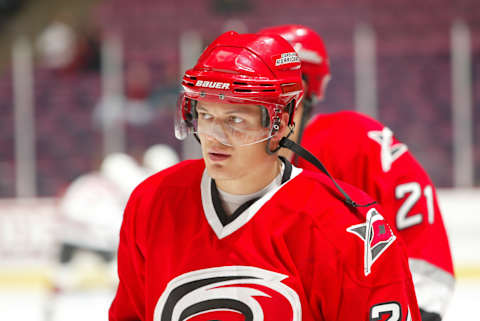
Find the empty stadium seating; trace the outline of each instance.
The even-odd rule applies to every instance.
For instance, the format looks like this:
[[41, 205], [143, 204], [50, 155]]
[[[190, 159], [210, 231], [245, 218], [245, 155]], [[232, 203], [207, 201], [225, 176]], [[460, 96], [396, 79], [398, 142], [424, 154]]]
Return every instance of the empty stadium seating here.
[[[317, 105], [317, 112], [330, 112], [354, 108], [353, 29], [358, 22], [369, 21], [377, 33], [377, 71], [379, 95], [379, 118], [405, 142], [422, 163], [438, 186], [452, 185], [452, 144], [449, 28], [453, 20], [459, 16], [464, 17], [471, 25], [475, 40], [480, 34], [479, 26], [473, 22], [480, 20], [480, 7], [465, 1], [455, 7], [447, 1], [441, 1], [446, 6], [435, 6], [432, 0], [420, 4], [410, 1], [373, 2], [369, 1], [303, 1], [269, 0], [252, 2], [251, 12], [238, 15], [252, 33], [266, 25], [289, 23], [303, 23], [317, 30], [325, 39], [331, 58], [332, 80], [324, 103]], [[56, 195], [67, 183], [80, 174], [95, 169], [102, 148], [101, 132], [92, 119], [92, 113], [101, 96], [100, 74], [90, 71], [80, 71], [63, 75], [37, 66], [35, 72], [36, 140], [39, 195]], [[102, 35], [113, 32], [119, 33], [123, 40], [126, 61], [142, 61], [152, 69], [152, 80], [157, 93], [164, 87], [175, 89], [180, 69], [178, 36], [185, 30], [196, 30], [208, 42], [217, 36], [231, 16], [215, 14], [211, 10], [214, 1], [200, 0], [195, 1], [179, 0], [174, 2], [150, 0], [134, 1], [103, 1], [91, 14], [91, 19], [98, 25]], [[13, 105], [11, 75], [7, 72], [0, 75], [0, 197], [14, 197]], [[151, 101], [156, 111], [154, 119], [143, 127], [127, 125], [127, 150], [132, 153], [138, 153], [150, 145], [159, 142], [172, 144], [180, 152], [181, 145], [173, 136], [173, 101], [164, 102], [163, 93]], [[480, 125], [480, 41], [474, 40], [474, 79], [475, 123]], [[476, 182], [480, 185], [480, 126], [475, 126], [475, 146]]]

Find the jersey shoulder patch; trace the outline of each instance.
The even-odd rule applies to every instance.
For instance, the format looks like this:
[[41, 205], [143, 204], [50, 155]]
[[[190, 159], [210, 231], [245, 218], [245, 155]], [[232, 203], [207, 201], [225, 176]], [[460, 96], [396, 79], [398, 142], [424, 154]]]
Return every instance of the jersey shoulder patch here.
[[359, 237], [364, 243], [364, 272], [365, 276], [369, 275], [373, 264], [386, 250], [396, 239], [396, 238], [391, 229], [385, 221], [383, 217], [375, 208], [371, 208], [367, 213], [366, 222], [348, 227], [346, 230], [351, 233]]

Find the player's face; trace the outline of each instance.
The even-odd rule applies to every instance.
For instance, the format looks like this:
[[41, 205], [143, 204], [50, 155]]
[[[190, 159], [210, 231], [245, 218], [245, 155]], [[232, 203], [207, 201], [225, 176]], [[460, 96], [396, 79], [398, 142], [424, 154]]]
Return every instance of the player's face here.
[[[197, 108], [199, 128], [198, 135], [200, 139], [201, 143], [202, 152], [209, 175], [216, 180], [217, 185], [221, 185], [223, 181], [237, 181], [242, 182], [242, 186], [252, 186], [267, 176], [271, 176], [272, 169], [277, 161], [277, 156], [267, 154], [265, 150], [267, 142], [263, 141], [256, 143], [245, 145], [244, 140], [243, 132], [237, 135], [226, 126], [225, 122], [243, 123], [243, 127], [262, 132], [261, 117], [261, 108], [255, 105], [226, 104], [222, 103], [204, 102], [199, 102]], [[208, 126], [201, 123], [217, 122], [210, 125], [209, 130], [201, 131], [202, 126]], [[246, 130], [244, 134], [249, 134]]]

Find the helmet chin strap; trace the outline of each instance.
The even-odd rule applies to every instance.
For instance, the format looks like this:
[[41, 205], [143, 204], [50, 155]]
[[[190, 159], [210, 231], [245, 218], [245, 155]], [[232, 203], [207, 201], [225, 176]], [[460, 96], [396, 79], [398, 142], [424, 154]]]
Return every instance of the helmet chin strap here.
[[301, 146], [289, 139], [288, 138], [289, 134], [287, 137], [283, 137], [279, 143], [279, 147], [275, 151], [282, 147], [289, 149], [297, 155], [303, 158], [309, 162], [316, 167], [331, 179], [336, 188], [341, 192], [344, 197], [344, 203], [352, 207], [367, 207], [372, 205], [376, 203], [375, 201], [367, 204], [359, 204], [352, 200], [350, 196], [342, 189], [320, 161], [312, 154]]

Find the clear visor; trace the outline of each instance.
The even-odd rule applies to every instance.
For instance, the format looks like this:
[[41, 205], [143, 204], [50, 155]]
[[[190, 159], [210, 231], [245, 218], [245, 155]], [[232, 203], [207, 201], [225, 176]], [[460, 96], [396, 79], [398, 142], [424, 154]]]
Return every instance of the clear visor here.
[[268, 110], [275, 110], [279, 115], [283, 107], [272, 103], [249, 99], [242, 99], [215, 94], [205, 94], [195, 96], [183, 94], [179, 97], [175, 127], [176, 138], [184, 139], [190, 134], [196, 134], [201, 140], [208, 139], [214, 139], [224, 145], [231, 146], [244, 146], [259, 143], [269, 139], [278, 131], [280, 118], [275, 116], [272, 123]]

